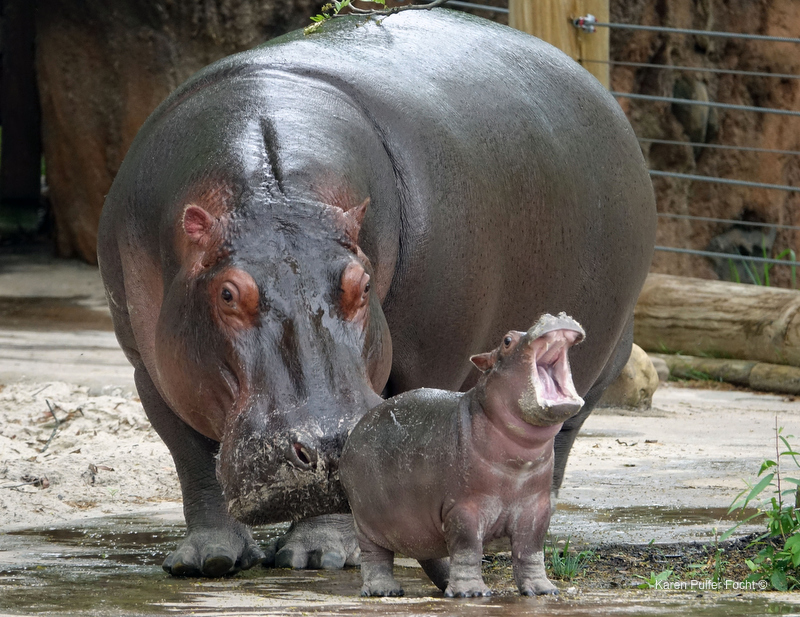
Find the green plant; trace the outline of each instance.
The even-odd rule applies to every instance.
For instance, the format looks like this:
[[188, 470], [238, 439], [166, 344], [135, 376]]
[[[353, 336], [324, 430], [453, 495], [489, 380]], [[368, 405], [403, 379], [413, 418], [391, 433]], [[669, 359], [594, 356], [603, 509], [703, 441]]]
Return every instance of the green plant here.
[[406, 10], [424, 10], [431, 9], [444, 4], [447, 0], [434, 0], [425, 4], [410, 4], [385, 8], [385, 0], [362, 0], [362, 3], [380, 6], [382, 8], [362, 8], [354, 6], [351, 0], [334, 0], [322, 6], [320, 13], [311, 17], [313, 23], [304, 29], [304, 34], [308, 35], [317, 31], [327, 21], [344, 15], [343, 10], [348, 9], [347, 14], [388, 16]]
[[[783, 427], [778, 428], [776, 416], [775, 427], [775, 460], [764, 460], [758, 474], [758, 482], [739, 493], [730, 508], [729, 514], [738, 509], [744, 510], [751, 502], [758, 500], [761, 504], [757, 513], [745, 519], [723, 534], [721, 540], [727, 539], [738, 526], [762, 516], [767, 522], [767, 531], [756, 539], [750, 546], [763, 546], [755, 558], [745, 562], [751, 572], [746, 581], [767, 580], [778, 591], [800, 589], [800, 460], [800, 452], [794, 450], [789, 441], [795, 436], [783, 434]], [[789, 477], [785, 468], [793, 462], [796, 476]]]
[[651, 571], [650, 577], [646, 577], [639, 575], [633, 575], [637, 578], [641, 579], [643, 582], [637, 586], [641, 589], [653, 589], [660, 588], [664, 582], [665, 582], [672, 576], [673, 572], [672, 570], [665, 570], [657, 574]]
[[720, 537], [716, 528], [714, 528], [714, 551], [713, 555], [709, 557], [707, 563], [691, 564], [687, 567], [691, 569], [699, 569], [710, 573], [710, 578], [714, 583], [718, 583], [722, 581], [722, 576], [728, 561], [724, 559], [725, 551], [720, 545]]
[[549, 568], [553, 577], [562, 580], [571, 580], [581, 572], [588, 564], [591, 559], [595, 554], [591, 551], [569, 552], [569, 546], [570, 538], [568, 537], [565, 542], [563, 549], [559, 550], [557, 546], [558, 537], [553, 540], [553, 544], [549, 551], [550, 557], [549, 564]]
[[[758, 266], [743, 260], [741, 263], [751, 283], [760, 286], [771, 287], [770, 278], [770, 271], [775, 264], [769, 263], [763, 263], [760, 274]], [[791, 262], [797, 262], [795, 251], [789, 247], [778, 254], [774, 259], [781, 260], [786, 259]], [[733, 260], [728, 259], [728, 262], [731, 278], [734, 282], [741, 283], [741, 278]], [[797, 286], [796, 265], [790, 265], [791, 277], [791, 288], [796, 290]], [[762, 240], [762, 257], [765, 259], [769, 258], [769, 254]]]

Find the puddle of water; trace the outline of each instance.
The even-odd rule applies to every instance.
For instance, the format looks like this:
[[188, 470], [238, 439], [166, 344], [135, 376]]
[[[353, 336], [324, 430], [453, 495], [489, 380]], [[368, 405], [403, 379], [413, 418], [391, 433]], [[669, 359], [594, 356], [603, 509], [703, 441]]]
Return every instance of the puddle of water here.
[[[712, 507], [708, 508], [674, 508], [651, 506], [608, 508], [599, 508], [560, 502], [550, 524], [550, 535], [562, 537], [570, 536], [574, 545], [589, 545], [601, 543], [641, 544], [650, 542], [663, 543], [709, 541], [755, 513], [755, 510], [749, 509], [743, 513], [739, 511], [729, 514], [727, 508]], [[735, 533], [737, 537], [763, 530], [763, 525], [758, 521], [740, 526]]]
[[757, 513], [756, 509], [738, 510], [729, 514], [727, 508], [666, 508], [650, 506], [626, 507], [607, 509], [596, 509], [586, 508], [572, 504], [559, 503], [557, 507], [559, 511], [570, 512], [589, 512], [595, 521], [657, 525], [704, 525], [711, 524], [716, 525], [730, 523], [730, 527], [737, 522], [742, 521]]
[[[0, 613], [15, 615], [166, 615], [192, 613], [202, 615], [363, 615], [432, 616], [447, 615], [517, 617], [532, 615], [558, 616], [609, 615], [662, 615], [687, 614], [711, 617], [727, 615], [800, 615], [800, 598], [766, 593], [705, 593], [639, 590], [571, 592], [563, 585], [560, 599], [500, 595], [490, 598], [454, 600], [444, 599], [418, 568], [396, 567], [396, 576], [406, 590], [405, 598], [367, 599], [358, 597], [361, 583], [359, 570], [353, 568], [335, 572], [276, 570], [257, 568], [226, 579], [215, 580], [171, 578], [161, 570], [160, 564], [184, 533], [183, 525], [167, 524], [155, 518], [112, 517], [85, 522], [81, 527], [30, 529], [0, 535]], [[256, 530], [257, 538], [262, 544], [284, 531], [286, 526], [271, 526]]]
[[68, 297], [16, 297], [0, 296], [0, 328], [19, 330], [50, 331], [68, 331], [91, 330], [113, 331], [113, 326], [110, 315], [106, 311], [95, 310], [81, 304], [87, 298], [82, 296]]

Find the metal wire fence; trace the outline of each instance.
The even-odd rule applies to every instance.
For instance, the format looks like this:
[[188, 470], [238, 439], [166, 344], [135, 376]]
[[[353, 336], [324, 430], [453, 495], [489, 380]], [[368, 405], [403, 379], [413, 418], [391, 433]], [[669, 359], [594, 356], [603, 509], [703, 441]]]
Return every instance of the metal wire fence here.
[[[624, 23], [598, 22], [591, 14], [574, 19], [573, 25], [587, 32], [594, 32], [596, 28], [652, 32], [665, 35], [690, 35], [741, 41], [751, 41], [767, 44], [781, 43], [800, 44], [800, 38], [707, 30], [689, 29]], [[611, 91], [616, 98], [653, 104], [666, 103], [672, 106], [693, 106], [714, 109], [727, 113], [747, 113], [793, 117], [800, 117], [800, 111], [756, 105], [733, 104], [722, 101], [703, 100], [627, 92]], [[800, 79], [800, 75], [785, 72], [755, 71], [712, 67], [609, 60], [585, 60], [585, 62], [605, 63], [612, 67], [687, 72], [747, 78], [762, 78], [786, 80]], [[778, 258], [757, 255], [667, 246], [656, 246], [657, 251], [692, 255], [719, 261], [788, 266], [792, 268], [792, 278], [794, 281], [794, 271], [799, 264], [792, 250], [783, 251]], [[761, 182], [744, 178], [731, 178], [656, 169], [649, 171], [652, 177], [737, 187], [794, 193], [800, 192], [800, 186]], [[798, 156], [800, 151], [765, 148], [727, 144], [638, 137], [641, 144], [705, 149], [719, 151], [730, 150], [765, 155]], [[675, 219], [714, 224], [729, 228], [738, 227], [742, 229], [775, 232], [779, 230], [800, 231], [800, 226], [678, 214], [659, 211], [660, 220]], [[508, 8], [458, 0], [451, 0], [448, 5], [458, 9], [510, 13]]]

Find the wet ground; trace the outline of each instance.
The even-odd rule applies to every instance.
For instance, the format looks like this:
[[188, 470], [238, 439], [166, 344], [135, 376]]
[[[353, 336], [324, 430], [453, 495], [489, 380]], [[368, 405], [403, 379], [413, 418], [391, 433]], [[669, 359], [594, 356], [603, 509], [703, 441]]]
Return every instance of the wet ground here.
[[[182, 526], [169, 515], [152, 512], [135, 517], [111, 517], [84, 522], [78, 526], [14, 531], [0, 537], [0, 615], [158, 615], [181, 614], [210, 615], [462, 615], [467, 616], [590, 615], [800, 615], [800, 598], [789, 594], [739, 592], [735, 590], [710, 592], [698, 588], [685, 591], [619, 589], [582, 590], [572, 584], [560, 583], [560, 598], [522, 598], [505, 589], [492, 598], [447, 600], [408, 559], [395, 572], [407, 595], [400, 599], [366, 599], [358, 597], [361, 579], [357, 569], [329, 572], [256, 569], [224, 580], [175, 579], [166, 575], [159, 566], [165, 555], [182, 535]], [[278, 527], [258, 530], [258, 539], [264, 542], [282, 530]]]
[[[561, 598], [522, 598], [504, 591], [489, 599], [445, 600], [410, 560], [402, 561], [397, 571], [407, 597], [400, 599], [361, 599], [359, 571], [309, 572], [258, 569], [221, 581], [169, 578], [159, 566], [184, 532], [179, 507], [168, 505], [156, 510], [140, 510], [124, 516], [96, 518], [44, 528], [0, 526], [0, 614], [87, 615], [150, 615], [154, 614], [251, 615], [582, 615], [586, 614], [663, 615], [800, 615], [800, 597], [790, 594], [739, 591], [600, 589], [561, 583]], [[754, 477], [762, 460], [773, 455], [775, 421], [800, 437], [800, 403], [790, 398], [751, 393], [664, 387], [656, 393], [653, 409], [647, 412], [601, 411], [592, 415], [574, 448], [550, 533], [584, 546], [708, 541], [735, 522], [726, 510], [746, 478]], [[0, 382], [62, 380], [101, 388], [116, 384], [132, 388], [132, 371], [116, 345], [96, 269], [73, 262], [55, 262], [43, 254], [21, 256], [0, 255]], [[279, 527], [258, 530], [262, 542], [281, 531]]]

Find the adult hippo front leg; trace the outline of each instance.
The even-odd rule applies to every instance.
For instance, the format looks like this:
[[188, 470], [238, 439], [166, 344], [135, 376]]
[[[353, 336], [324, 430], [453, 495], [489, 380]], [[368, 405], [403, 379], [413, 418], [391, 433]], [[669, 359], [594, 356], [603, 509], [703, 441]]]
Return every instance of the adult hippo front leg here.
[[557, 495], [562, 484], [569, 454], [573, 444], [582, 426], [608, 387], [620, 373], [629, 359], [633, 342], [633, 316], [631, 316], [604, 372], [598, 380], [584, 397], [584, 405], [579, 413], [565, 422], [561, 430], [556, 436], [554, 446], [555, 460], [551, 499], [551, 508], [555, 508]]
[[265, 554], [254, 541], [249, 528], [231, 517], [228, 513], [220, 487], [215, 476], [215, 457], [219, 444], [199, 434], [176, 416], [159, 395], [146, 371], [141, 366], [135, 369], [135, 383], [145, 411], [152, 425], [172, 453], [182, 490], [184, 514], [187, 526], [187, 536], [177, 549], [167, 557], [163, 564], [164, 571], [176, 576], [196, 576], [219, 577], [252, 567], [264, 561]]

